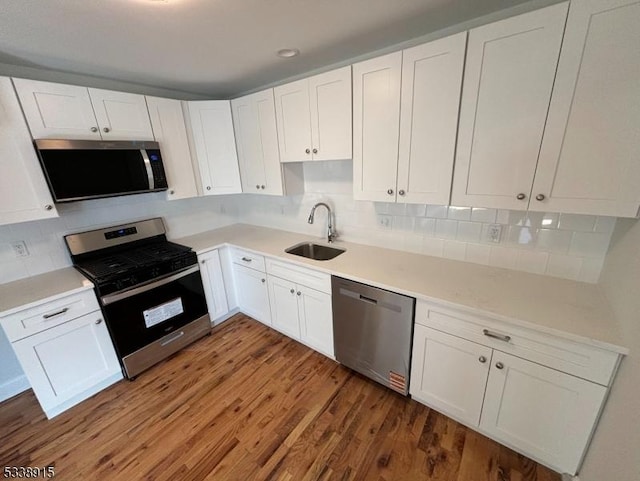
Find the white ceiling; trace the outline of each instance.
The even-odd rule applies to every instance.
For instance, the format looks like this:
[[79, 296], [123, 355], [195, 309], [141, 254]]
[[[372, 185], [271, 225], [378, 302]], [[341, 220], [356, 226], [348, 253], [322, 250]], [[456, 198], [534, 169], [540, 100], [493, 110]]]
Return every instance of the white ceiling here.
[[[328, 65], [334, 64], [526, 1], [519, 0], [155, 0], [0, 0], [0, 63], [28, 66], [96, 76], [224, 98]], [[300, 57], [287, 60], [276, 57], [275, 51], [290, 47], [301, 50]]]

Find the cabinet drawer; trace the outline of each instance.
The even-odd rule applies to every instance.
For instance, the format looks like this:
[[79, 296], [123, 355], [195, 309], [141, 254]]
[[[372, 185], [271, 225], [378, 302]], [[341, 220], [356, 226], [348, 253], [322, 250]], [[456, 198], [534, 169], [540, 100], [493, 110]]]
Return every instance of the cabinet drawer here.
[[263, 272], [265, 272], [265, 260], [263, 256], [256, 254], [237, 248], [233, 248], [231, 251], [232, 262], [241, 265]]
[[331, 276], [325, 273], [306, 268], [272, 259], [266, 259], [267, 272], [270, 274], [292, 282], [298, 284], [329, 294], [331, 293]]
[[618, 354], [592, 346], [556, 337], [540, 332], [506, 323], [489, 317], [474, 315], [418, 300], [416, 307], [416, 323], [429, 327], [535, 362], [606, 386], [610, 383], [618, 358]]
[[13, 342], [32, 335], [89, 313], [100, 309], [93, 290], [88, 290], [49, 302], [15, 313], [0, 320], [9, 340]]

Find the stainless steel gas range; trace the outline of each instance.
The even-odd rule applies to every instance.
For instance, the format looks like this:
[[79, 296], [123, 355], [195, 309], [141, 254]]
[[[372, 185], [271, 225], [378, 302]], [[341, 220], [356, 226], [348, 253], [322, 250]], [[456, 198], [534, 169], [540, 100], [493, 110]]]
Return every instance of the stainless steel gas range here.
[[71, 255], [74, 266], [93, 282], [105, 320], [126, 377], [132, 379], [145, 370], [210, 332], [211, 328], [202, 281], [196, 254], [188, 247], [170, 242], [166, 239], [166, 231], [161, 218], [155, 218], [134, 223], [67, 235], [65, 241]]

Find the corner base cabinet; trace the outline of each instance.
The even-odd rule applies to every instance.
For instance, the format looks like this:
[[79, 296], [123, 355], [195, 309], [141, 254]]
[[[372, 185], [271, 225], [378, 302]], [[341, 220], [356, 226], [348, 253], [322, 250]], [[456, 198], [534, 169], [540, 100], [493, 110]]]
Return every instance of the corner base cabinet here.
[[425, 302], [417, 302], [414, 336], [410, 393], [414, 399], [429, 406], [519, 452], [559, 472], [573, 474], [577, 473], [594, 430], [620, 359], [618, 353], [483, 317]]
[[205, 294], [210, 318], [213, 324], [217, 324], [220, 319], [229, 313], [229, 309], [219, 252], [218, 249], [199, 255], [200, 271], [205, 291]]
[[48, 418], [52, 418], [124, 377], [105, 323], [92, 291], [85, 291], [10, 315], [0, 320], [9, 340], [39, 402]]

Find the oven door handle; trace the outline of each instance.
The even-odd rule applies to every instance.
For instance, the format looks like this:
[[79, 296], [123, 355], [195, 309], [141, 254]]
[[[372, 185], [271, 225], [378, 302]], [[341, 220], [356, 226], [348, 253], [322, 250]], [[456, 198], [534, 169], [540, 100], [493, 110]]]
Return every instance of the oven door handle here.
[[148, 291], [160, 286], [170, 283], [200, 270], [199, 265], [194, 265], [194, 266], [164, 278], [145, 284], [141, 286], [121, 291], [102, 297], [101, 300], [102, 304], [106, 306], [113, 303]]

